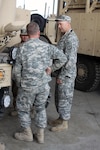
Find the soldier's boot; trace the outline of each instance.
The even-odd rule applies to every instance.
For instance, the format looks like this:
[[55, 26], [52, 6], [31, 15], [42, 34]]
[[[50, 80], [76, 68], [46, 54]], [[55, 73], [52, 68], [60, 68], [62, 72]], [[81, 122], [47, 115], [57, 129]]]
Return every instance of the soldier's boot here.
[[25, 129], [21, 132], [15, 133], [14, 137], [18, 140], [25, 141], [33, 141], [33, 136], [32, 131], [30, 127], [29, 127]]
[[5, 150], [5, 146], [4, 143], [0, 143], [0, 150]]
[[38, 128], [37, 133], [35, 135], [35, 139], [36, 139], [38, 143], [43, 144], [44, 142], [44, 128]]
[[68, 121], [63, 120], [62, 123], [56, 126], [51, 128], [50, 130], [53, 132], [59, 131], [57, 132], [61, 131], [69, 129], [68, 128]]
[[60, 118], [55, 119], [57, 120], [50, 121], [47, 123], [51, 126], [56, 126], [62, 123], [63, 120], [59, 117]]

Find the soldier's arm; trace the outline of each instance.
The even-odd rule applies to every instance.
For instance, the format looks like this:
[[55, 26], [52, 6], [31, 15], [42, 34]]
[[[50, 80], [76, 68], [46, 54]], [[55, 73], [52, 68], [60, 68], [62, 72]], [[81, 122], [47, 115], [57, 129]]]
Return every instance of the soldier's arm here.
[[56, 62], [55, 60], [51, 67], [52, 71], [53, 72], [59, 69], [66, 63], [67, 59], [66, 55], [64, 54], [62, 50], [60, 50], [56, 47], [51, 45], [50, 51], [51, 53], [51, 59], [56, 60]]
[[13, 75], [16, 81], [18, 87], [19, 85], [20, 87], [21, 74], [22, 67], [21, 58], [21, 49], [19, 47], [18, 49], [16, 57], [16, 61], [15, 64], [13, 68]]

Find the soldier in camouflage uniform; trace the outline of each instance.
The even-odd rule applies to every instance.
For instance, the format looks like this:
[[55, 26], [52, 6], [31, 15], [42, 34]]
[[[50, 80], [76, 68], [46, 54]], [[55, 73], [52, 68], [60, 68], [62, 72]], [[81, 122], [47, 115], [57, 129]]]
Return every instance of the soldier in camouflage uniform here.
[[74, 83], [76, 75], [76, 66], [77, 58], [78, 42], [79, 44], [78, 38], [74, 31], [72, 30], [71, 25], [71, 19], [69, 16], [61, 15], [63, 16], [59, 16], [56, 21], [57, 21], [58, 27], [62, 33], [64, 33], [60, 40], [59, 41], [57, 45], [57, 46], [59, 49], [63, 49], [63, 51], [67, 58], [67, 61], [65, 65], [60, 69], [58, 74], [57, 77], [56, 83], [55, 98], [55, 103], [57, 111], [59, 115], [59, 118], [55, 120], [50, 122], [50, 125], [52, 125], [51, 131], [61, 131], [68, 128], [68, 121], [70, 118], [71, 109], [72, 105], [72, 102], [74, 90]]
[[[49, 81], [51, 81], [51, 76], [49, 75], [50, 69], [54, 71], [58, 69], [65, 64], [67, 59], [64, 53], [54, 46], [39, 40], [40, 32], [38, 24], [34, 22], [32, 22], [27, 25], [27, 33], [29, 36], [29, 40], [23, 44], [17, 54], [16, 61], [14, 68], [14, 73], [16, 80], [18, 88], [17, 106], [18, 114], [23, 131], [15, 133], [14, 137], [19, 140], [29, 141], [33, 141], [33, 136], [31, 128], [31, 124], [30, 111], [34, 103], [35, 111], [36, 111], [35, 118], [35, 124], [37, 127], [37, 133], [35, 134], [35, 138], [36, 138], [38, 143], [44, 143], [44, 129], [47, 125], [47, 121], [45, 105], [48, 97], [50, 88], [48, 84]], [[57, 59], [58, 61], [50, 68], [49, 64], [50, 64], [51, 59]]]
[[[14, 62], [15, 62], [17, 50], [20, 46], [23, 46], [21, 45], [29, 39], [29, 38], [27, 34], [25, 29], [24, 29], [22, 30], [21, 31], [20, 36], [21, 42], [16, 45], [15, 46], [13, 49], [12, 56], [13, 54], [13, 58], [12, 58]], [[16, 101], [18, 89], [17, 85], [16, 87], [16, 83], [13, 78], [12, 82], [12, 86], [13, 100], [13, 104], [14, 110], [11, 111], [10, 115], [12, 116], [16, 116], [17, 114], [16, 105]]]

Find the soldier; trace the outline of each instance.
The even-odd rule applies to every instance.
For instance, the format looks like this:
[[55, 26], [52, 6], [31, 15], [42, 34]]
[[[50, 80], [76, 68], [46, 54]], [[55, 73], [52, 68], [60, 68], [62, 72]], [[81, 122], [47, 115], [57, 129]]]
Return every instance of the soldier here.
[[[12, 86], [13, 100], [13, 105], [14, 109], [15, 110], [11, 111], [10, 115], [12, 116], [16, 116], [17, 114], [16, 105], [16, 101], [18, 90], [18, 88], [15, 81], [13, 79]], [[18, 47], [19, 47], [25, 42], [29, 39], [29, 37], [26, 31], [26, 29], [22, 29], [20, 34], [21, 42], [14, 48], [16, 49], [14, 55], [15, 56], [14, 59], [16, 59], [16, 55]], [[33, 119], [35, 114], [34, 105], [31, 110], [31, 118]], [[47, 102], [45, 106], [47, 108], [50, 102], [51, 97], [50, 93], [47, 99]]]
[[[32, 22], [27, 25], [27, 33], [29, 37], [29, 40], [22, 45], [19, 49], [20, 49], [17, 54], [16, 61], [14, 68], [14, 73], [16, 80], [18, 88], [17, 105], [18, 114], [21, 125], [21, 126], [23, 130], [24, 131], [15, 133], [14, 137], [19, 140], [29, 141], [33, 141], [33, 136], [31, 128], [31, 124], [30, 111], [34, 103], [35, 111], [36, 111], [35, 118], [35, 124], [37, 127], [37, 133], [35, 134], [35, 138], [36, 138], [38, 143], [44, 143], [44, 130], [47, 125], [46, 110], [45, 106], [49, 93], [50, 88], [48, 82], [51, 81], [51, 76], [48, 74], [52, 71], [50, 70], [54, 71], [58, 69], [63, 65], [65, 64], [66, 60], [66, 56], [59, 49], [54, 46], [39, 40], [40, 32], [40, 30], [38, 24], [34, 22]], [[59, 61], [54, 63], [51, 68], [49, 66], [51, 59], [56, 59]]]
[[48, 123], [52, 126], [51, 131], [61, 131], [65, 129], [68, 129], [68, 120], [70, 119], [72, 102], [74, 90], [74, 85], [76, 74], [76, 67], [77, 57], [78, 43], [79, 43], [78, 38], [74, 31], [72, 30], [71, 25], [71, 19], [69, 16], [61, 15], [63, 16], [59, 16], [56, 20], [58, 25], [58, 27], [63, 35], [59, 41], [57, 45], [58, 48], [63, 50], [63, 51], [67, 58], [67, 62], [66, 63], [58, 72], [58, 74], [56, 80], [55, 98], [55, 101], [56, 109], [59, 115], [59, 118], [53, 121], [52, 121]]
[[[16, 116], [17, 115], [16, 104], [16, 100], [17, 96], [18, 88], [15, 81], [13, 79], [12, 83], [12, 87], [13, 99], [13, 105], [14, 109], [11, 113], [10, 112], [11, 116]], [[14, 56], [13, 60], [14, 58], [14, 62], [16, 58], [16, 55], [18, 47], [19, 47], [30, 38], [28, 36], [25, 29], [24, 29], [22, 30], [21, 31], [20, 36], [21, 42], [17, 45], [16, 45], [14, 49], [16, 50], [12, 53], [15, 53], [13, 54]]]

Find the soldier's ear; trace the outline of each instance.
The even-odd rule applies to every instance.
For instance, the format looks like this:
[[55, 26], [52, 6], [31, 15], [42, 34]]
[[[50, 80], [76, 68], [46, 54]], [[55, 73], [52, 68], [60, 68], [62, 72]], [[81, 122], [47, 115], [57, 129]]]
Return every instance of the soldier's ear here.
[[40, 36], [40, 31], [38, 31], [38, 36]]

